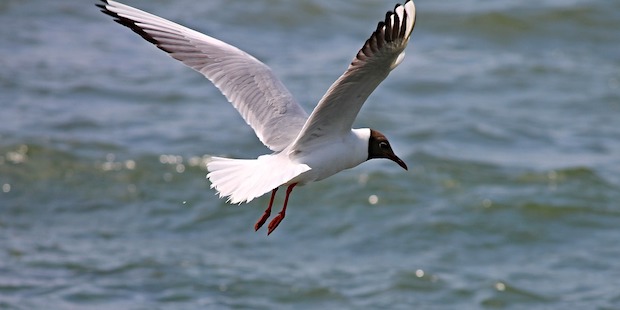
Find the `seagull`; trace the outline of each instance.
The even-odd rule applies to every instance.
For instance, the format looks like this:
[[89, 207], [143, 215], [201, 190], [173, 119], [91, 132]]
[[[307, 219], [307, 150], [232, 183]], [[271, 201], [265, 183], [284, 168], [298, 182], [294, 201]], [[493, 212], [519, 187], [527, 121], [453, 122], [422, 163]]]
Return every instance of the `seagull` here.
[[286, 187], [286, 194], [282, 209], [268, 224], [268, 235], [272, 233], [285, 217], [289, 197], [294, 187], [321, 180], [371, 159], [382, 158], [391, 160], [407, 171], [407, 166], [394, 152], [387, 138], [377, 130], [366, 128], [352, 129], [353, 122], [365, 101], [374, 90], [403, 60], [405, 50], [414, 27], [416, 10], [413, 2], [409, 0], [388, 12], [355, 56], [346, 70], [330, 87], [309, 116], [268, 66], [240, 49], [214, 38], [165, 19], [113, 0], [103, 0], [97, 5], [103, 13], [112, 16], [117, 23], [127, 27], [174, 58], [202, 74], [218, 88], [253, 130], [261, 142], [273, 152], [254, 159], [233, 159], [213, 156], [207, 161], [208, 178], [220, 197], [228, 197], [228, 202], [234, 204], [248, 202], [271, 191], [269, 205], [254, 227], [257, 232], [269, 218], [276, 193], [280, 187]]

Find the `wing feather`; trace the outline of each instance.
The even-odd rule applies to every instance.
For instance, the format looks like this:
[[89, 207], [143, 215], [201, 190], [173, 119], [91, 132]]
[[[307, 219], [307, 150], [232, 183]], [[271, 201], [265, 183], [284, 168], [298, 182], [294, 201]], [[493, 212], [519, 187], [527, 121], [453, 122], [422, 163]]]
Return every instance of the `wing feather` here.
[[113, 17], [115, 21], [129, 28], [174, 58], [202, 74], [211, 81], [226, 97], [239, 112], [244, 119], [253, 129], [261, 142], [274, 151], [281, 151], [295, 139], [308, 118], [307, 114], [286, 88], [266, 65], [250, 55], [233, 46], [211, 37], [151, 14], [112, 0], [100, 0], [104, 3], [97, 5], [104, 13]]
[[350, 131], [356, 117], [365, 101], [374, 90], [403, 59], [404, 53], [415, 24], [415, 7], [412, 1], [408, 0], [404, 5], [397, 4], [394, 10], [387, 12], [384, 21], [379, 22], [376, 29], [357, 54], [348, 68], [340, 78], [334, 82], [313, 111], [293, 144], [291, 151], [302, 151], [305, 146], [312, 144], [323, 137], [340, 134], [345, 135]]

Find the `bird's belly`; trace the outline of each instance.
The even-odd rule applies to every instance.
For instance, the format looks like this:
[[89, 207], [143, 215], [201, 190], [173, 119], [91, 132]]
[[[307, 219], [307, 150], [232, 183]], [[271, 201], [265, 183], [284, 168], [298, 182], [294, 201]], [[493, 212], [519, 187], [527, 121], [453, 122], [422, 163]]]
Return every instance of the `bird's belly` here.
[[354, 156], [350, 148], [342, 147], [338, 148], [331, 148], [326, 151], [313, 152], [312, 156], [305, 156], [298, 159], [298, 162], [308, 165], [311, 169], [301, 174], [288, 183], [293, 183], [297, 182], [301, 184], [322, 180], [339, 172], [356, 166], [368, 159], [364, 156]]

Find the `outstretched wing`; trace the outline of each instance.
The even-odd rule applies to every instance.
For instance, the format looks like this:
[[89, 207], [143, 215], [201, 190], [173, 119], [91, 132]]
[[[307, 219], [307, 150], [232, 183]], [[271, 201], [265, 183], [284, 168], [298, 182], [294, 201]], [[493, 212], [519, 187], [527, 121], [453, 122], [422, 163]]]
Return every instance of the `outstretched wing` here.
[[373, 91], [404, 58], [404, 52], [415, 24], [415, 7], [413, 2], [409, 0], [403, 5], [396, 5], [395, 9], [386, 13], [385, 20], [378, 23], [377, 28], [357, 54], [348, 68], [340, 78], [332, 85], [311, 114], [293, 145], [293, 150], [301, 150], [305, 146], [322, 137], [344, 134], [350, 131], [353, 123], [364, 102]]
[[235, 47], [216, 39], [167, 20], [112, 0], [100, 0], [104, 3], [96, 5], [105, 13], [114, 17], [115, 21], [129, 28], [174, 58], [202, 74], [215, 84], [253, 129], [261, 142], [274, 151], [280, 151], [289, 145], [297, 136], [309, 116], [296, 101], [291, 94], [266, 65], [250, 55]]

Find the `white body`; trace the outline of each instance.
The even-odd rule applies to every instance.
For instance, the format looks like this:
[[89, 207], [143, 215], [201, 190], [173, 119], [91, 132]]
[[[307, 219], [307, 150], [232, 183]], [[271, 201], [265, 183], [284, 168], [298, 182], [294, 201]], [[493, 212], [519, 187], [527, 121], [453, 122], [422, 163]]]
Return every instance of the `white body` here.
[[255, 160], [231, 159], [219, 157], [214, 157], [206, 164], [210, 172], [208, 176], [212, 183], [212, 187], [216, 189], [221, 196], [228, 196], [231, 203], [248, 202], [282, 185], [296, 183], [301, 185], [311, 182], [322, 180], [343, 170], [357, 166], [368, 159], [368, 143], [370, 136], [370, 129], [351, 129], [348, 135], [340, 136], [334, 136], [330, 139], [318, 139], [315, 143], [305, 146], [303, 150], [287, 149], [273, 154], [263, 155]]
[[312, 148], [306, 151], [295, 154], [290, 154], [289, 157], [293, 162], [297, 162], [309, 166], [311, 170], [304, 172], [287, 183], [298, 183], [303, 184], [321, 180], [331, 176], [343, 170], [355, 167], [368, 159], [368, 143], [370, 136], [370, 129], [364, 128], [362, 129], [352, 129], [349, 135], [335, 137], [331, 140], [323, 140]]

